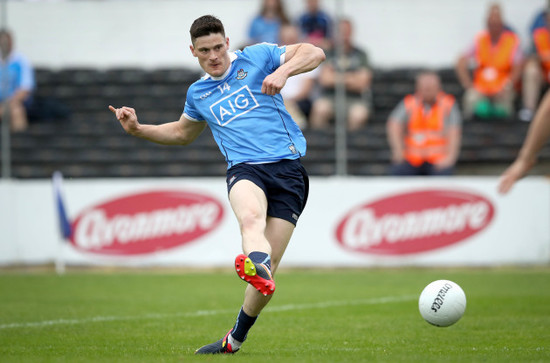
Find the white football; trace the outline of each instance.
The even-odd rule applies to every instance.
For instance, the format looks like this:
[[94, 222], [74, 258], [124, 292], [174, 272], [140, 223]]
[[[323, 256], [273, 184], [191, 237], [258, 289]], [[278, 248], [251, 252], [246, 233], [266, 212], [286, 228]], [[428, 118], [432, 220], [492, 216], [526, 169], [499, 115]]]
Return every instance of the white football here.
[[421, 316], [430, 324], [440, 327], [447, 327], [457, 322], [464, 314], [466, 307], [466, 297], [464, 292], [458, 284], [448, 280], [438, 280], [432, 282], [426, 286], [420, 295], [419, 302], [419, 308]]

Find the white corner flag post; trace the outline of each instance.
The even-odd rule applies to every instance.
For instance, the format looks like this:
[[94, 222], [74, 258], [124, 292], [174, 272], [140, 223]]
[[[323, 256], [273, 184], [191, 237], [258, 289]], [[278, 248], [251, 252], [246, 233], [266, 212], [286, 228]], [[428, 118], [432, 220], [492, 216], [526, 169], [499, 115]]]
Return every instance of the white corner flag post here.
[[68, 219], [63, 199], [62, 185], [63, 179], [62, 173], [58, 171], [55, 171], [52, 178], [53, 186], [55, 207], [57, 213], [60, 237], [61, 237], [58, 246], [58, 252], [55, 261], [55, 268], [58, 275], [65, 274], [65, 264], [63, 251], [64, 245], [71, 236], [72, 232], [70, 223]]

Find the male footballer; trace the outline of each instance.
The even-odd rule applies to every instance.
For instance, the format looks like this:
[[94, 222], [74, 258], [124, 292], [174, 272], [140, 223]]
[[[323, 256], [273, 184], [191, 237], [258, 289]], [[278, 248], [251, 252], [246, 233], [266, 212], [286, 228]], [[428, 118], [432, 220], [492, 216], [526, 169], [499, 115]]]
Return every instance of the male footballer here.
[[264, 43], [250, 46], [241, 51], [229, 52], [229, 43], [222, 22], [214, 16], [206, 15], [195, 20], [190, 29], [192, 44], [189, 48], [206, 74], [190, 86], [182, 115], [178, 121], [157, 125], [139, 123], [134, 108], [109, 106], [127, 133], [157, 143], [171, 145], [186, 145], [194, 141], [208, 125], [228, 164], [227, 185], [230, 203], [239, 224], [242, 240], [243, 253], [235, 258], [235, 269], [239, 277], [249, 284], [245, 290], [244, 301], [235, 324], [222, 339], [199, 348], [195, 354], [235, 353], [240, 349], [257, 317], [269, 301], [275, 290], [274, 275], [308, 197], [308, 176], [299, 159], [306, 154], [306, 142], [302, 133], [285, 108], [280, 92], [289, 77], [314, 69], [326, 58], [322, 49], [307, 43], [282, 46]]

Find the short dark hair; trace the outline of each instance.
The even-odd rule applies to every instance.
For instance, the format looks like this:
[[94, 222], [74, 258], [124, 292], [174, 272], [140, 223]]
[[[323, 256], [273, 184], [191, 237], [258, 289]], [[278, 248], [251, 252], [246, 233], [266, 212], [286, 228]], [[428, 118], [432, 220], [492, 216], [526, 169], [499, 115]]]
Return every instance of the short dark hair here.
[[192, 43], [194, 43], [197, 38], [211, 34], [215, 34], [220, 33], [225, 39], [225, 32], [224, 27], [222, 23], [219, 19], [214, 16], [210, 15], [205, 15], [196, 19], [191, 26], [190, 32]]

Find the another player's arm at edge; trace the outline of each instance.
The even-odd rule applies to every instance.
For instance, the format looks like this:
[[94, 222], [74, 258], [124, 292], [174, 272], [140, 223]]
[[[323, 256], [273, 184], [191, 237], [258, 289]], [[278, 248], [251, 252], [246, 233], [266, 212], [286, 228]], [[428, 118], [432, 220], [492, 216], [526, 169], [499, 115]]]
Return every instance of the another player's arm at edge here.
[[261, 91], [266, 94], [270, 95], [274, 95], [279, 93], [285, 84], [288, 78], [295, 75], [313, 70], [321, 64], [326, 58], [324, 51], [320, 48], [308, 43], [300, 43], [286, 46], [285, 57], [285, 62], [271, 74], [266, 77], [263, 82]]
[[550, 137], [550, 92], [547, 92], [536, 115], [530, 126], [526, 139], [522, 147], [518, 157], [534, 163], [537, 155], [547, 141]]
[[505, 170], [501, 177], [498, 188], [499, 192], [503, 194], [507, 193], [515, 183], [518, 180], [524, 177], [531, 168], [535, 165], [536, 161], [537, 155], [544, 145], [550, 138], [550, 91], [547, 91], [540, 105], [530, 126], [525, 140], [516, 160]]
[[135, 110], [132, 108], [124, 106], [120, 108], [115, 108], [110, 105], [109, 109], [114, 113], [124, 129], [128, 134], [157, 143], [165, 145], [187, 145], [194, 141], [202, 132], [206, 126], [206, 122], [197, 122], [191, 121], [182, 115], [179, 120], [158, 125], [143, 124], [139, 123]]

